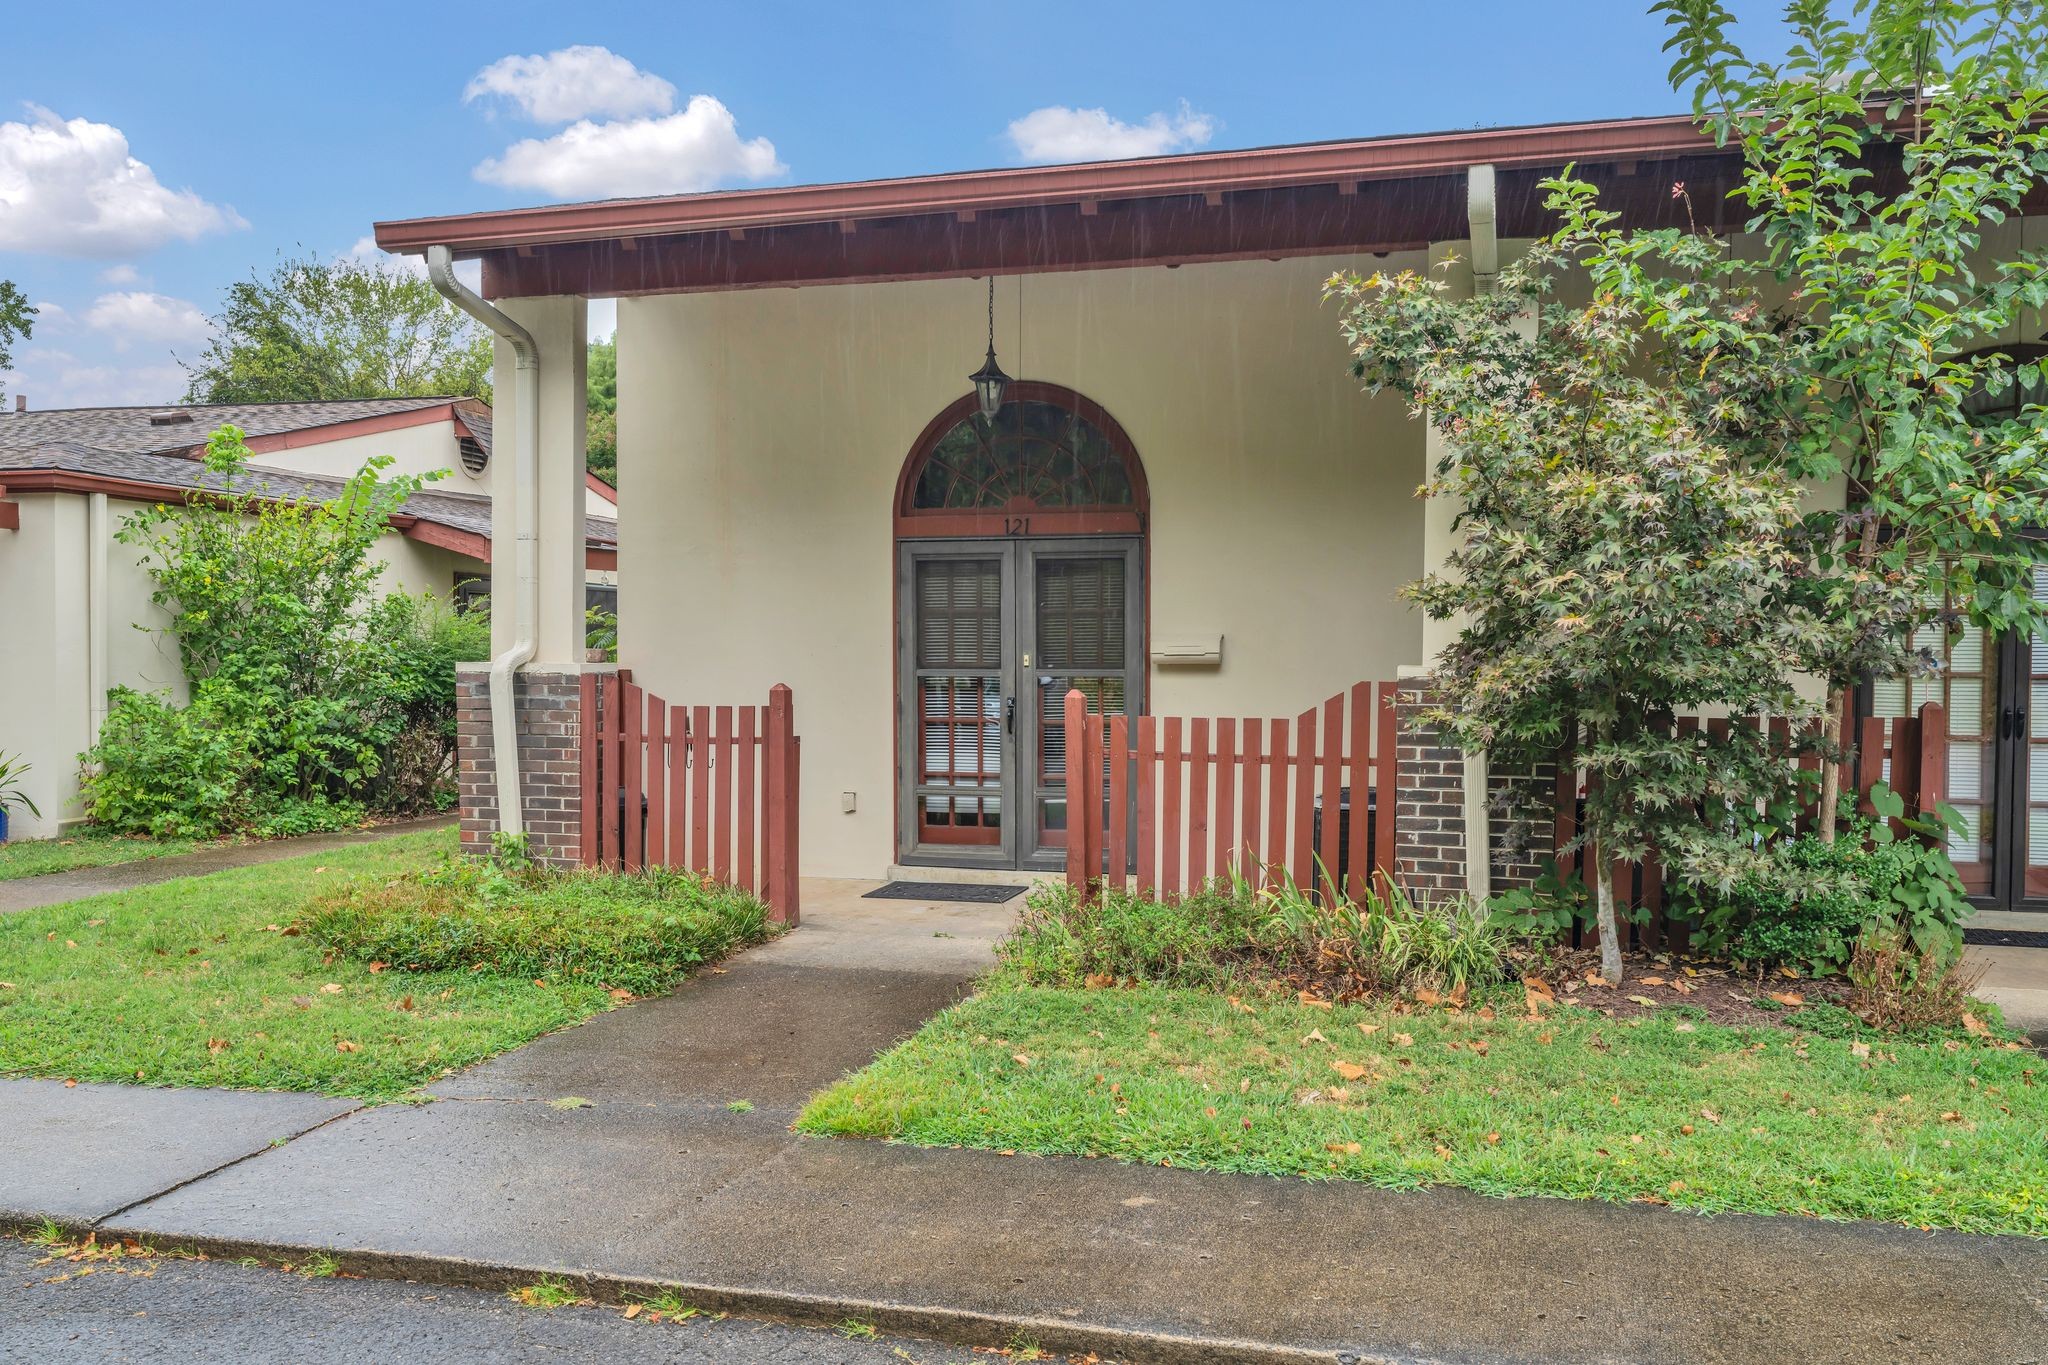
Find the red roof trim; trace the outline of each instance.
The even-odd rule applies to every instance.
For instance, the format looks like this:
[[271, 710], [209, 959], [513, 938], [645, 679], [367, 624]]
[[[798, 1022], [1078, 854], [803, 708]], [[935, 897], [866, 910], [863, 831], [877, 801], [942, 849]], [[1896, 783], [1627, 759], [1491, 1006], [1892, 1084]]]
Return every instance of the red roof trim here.
[[586, 489], [603, 497], [617, 506], [618, 494], [615, 486], [593, 472], [586, 469]]
[[1443, 175], [1480, 163], [1509, 167], [1713, 152], [1715, 146], [1688, 114], [1650, 118], [1451, 132], [1068, 165], [975, 171], [889, 179], [548, 206], [379, 222], [375, 241], [386, 251], [417, 253], [432, 245], [448, 245], [462, 255], [515, 246], [936, 214], [959, 214], [1090, 200], [1094, 202]]

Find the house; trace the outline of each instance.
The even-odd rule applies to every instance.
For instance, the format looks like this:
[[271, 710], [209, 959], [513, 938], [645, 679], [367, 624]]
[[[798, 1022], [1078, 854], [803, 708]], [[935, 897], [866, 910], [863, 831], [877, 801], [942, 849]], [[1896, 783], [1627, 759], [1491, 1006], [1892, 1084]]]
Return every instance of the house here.
[[[127, 511], [139, 504], [179, 501], [223, 482], [200, 462], [209, 434], [226, 423], [242, 428], [251, 451], [250, 474], [265, 493], [281, 498], [330, 498], [372, 455], [392, 456], [392, 472], [443, 476], [408, 501], [381, 549], [386, 587], [451, 597], [461, 585], [489, 582], [492, 562], [490, 483], [493, 447], [490, 409], [474, 400], [441, 397], [292, 403], [32, 410], [18, 397], [14, 410], [0, 414], [0, 639], [8, 643], [0, 685], [0, 750], [32, 765], [23, 787], [43, 814], [12, 813], [16, 837], [50, 834], [77, 818], [77, 756], [94, 742], [112, 686], [185, 695], [175, 643], [160, 631], [168, 616], [149, 601], [155, 585], [133, 549], [114, 540]], [[589, 484], [578, 588], [609, 607], [616, 593], [616, 493], [593, 476]]]
[[[1077, 686], [1097, 710], [1172, 717], [1292, 717], [1360, 680], [1420, 680], [1451, 627], [1424, 620], [1396, 591], [1443, 560], [1453, 541], [1452, 509], [1412, 496], [1445, 450], [1395, 395], [1362, 395], [1319, 286], [1334, 270], [1439, 270], [1455, 289], [1487, 289], [1502, 260], [1551, 227], [1540, 182], [1573, 163], [1632, 224], [1683, 226], [1682, 180], [1704, 222], [1737, 233], [1736, 160], [1681, 116], [1485, 130], [496, 211], [378, 224], [382, 248], [427, 256], [453, 297], [450, 258], [480, 261], [485, 299], [465, 303], [499, 332], [501, 446], [515, 356], [524, 356], [535, 475], [521, 505], [509, 462], [497, 465], [496, 534], [508, 537], [523, 504], [539, 542], [529, 650], [501, 612], [493, 650], [518, 660], [518, 690], [472, 679], [502, 726], [466, 750], [465, 837], [523, 827], [551, 857], [593, 857], [592, 839], [624, 840], [630, 858], [688, 837], [679, 799], [636, 833], [628, 802], [759, 747], [713, 726], [708, 760], [696, 711], [641, 712], [646, 699], [727, 704], [746, 722], [773, 684], [787, 684], [801, 741], [800, 870], [823, 875], [1001, 876], [1055, 869], [1066, 859], [1062, 697]], [[635, 496], [622, 511], [622, 689], [584, 684], [568, 545], [581, 521], [583, 298], [618, 297], [618, 454]], [[1491, 873], [1483, 765], [1465, 764], [1437, 784], [1401, 856], [1444, 889], [1485, 889]], [[615, 782], [548, 780], [548, 763], [623, 724], [634, 760]], [[1988, 859], [1993, 789], [1959, 767], [1948, 797], [1979, 822]], [[606, 729], [548, 729], [617, 691], [635, 710]], [[506, 771], [515, 731], [543, 808], [501, 815], [523, 789]], [[1981, 707], [1955, 706], [1959, 754], [1987, 735]], [[973, 380], [998, 367], [1010, 380], [985, 418]]]

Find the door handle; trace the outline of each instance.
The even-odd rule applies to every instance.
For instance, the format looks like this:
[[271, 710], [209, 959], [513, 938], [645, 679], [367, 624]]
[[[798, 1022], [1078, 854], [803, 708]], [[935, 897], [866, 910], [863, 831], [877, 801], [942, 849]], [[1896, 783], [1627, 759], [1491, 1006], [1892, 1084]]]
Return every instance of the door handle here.
[[1014, 740], [1015, 736], [1014, 724], [1016, 705], [1016, 699], [1013, 694], [1006, 702], [1004, 723], [1005, 733]]

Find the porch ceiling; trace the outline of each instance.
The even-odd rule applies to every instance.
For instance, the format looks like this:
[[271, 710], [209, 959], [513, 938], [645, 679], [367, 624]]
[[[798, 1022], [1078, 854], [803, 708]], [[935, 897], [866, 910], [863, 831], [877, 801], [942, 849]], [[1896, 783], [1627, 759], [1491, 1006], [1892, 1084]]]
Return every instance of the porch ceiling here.
[[483, 262], [485, 293], [497, 298], [569, 293], [596, 296], [1048, 271], [1412, 248], [1465, 237], [1465, 167], [1485, 163], [1499, 167], [1502, 234], [1523, 237], [1546, 230], [1539, 182], [1572, 160], [1636, 220], [1675, 221], [1667, 187], [1674, 178], [1693, 184], [1695, 205], [1718, 211], [1734, 165], [1683, 116], [1605, 122], [1467, 131], [1143, 159], [554, 206], [379, 223], [375, 238], [386, 251], [416, 253], [438, 244]]

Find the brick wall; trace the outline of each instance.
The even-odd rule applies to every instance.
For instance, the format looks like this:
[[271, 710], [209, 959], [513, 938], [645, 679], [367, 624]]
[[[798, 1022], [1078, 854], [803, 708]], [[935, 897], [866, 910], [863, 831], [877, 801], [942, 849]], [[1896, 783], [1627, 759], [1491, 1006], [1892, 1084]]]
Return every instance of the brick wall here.
[[1489, 758], [1488, 794], [1491, 888], [1496, 892], [1529, 886], [1541, 875], [1549, 859], [1555, 831], [1554, 807], [1557, 766], [1553, 758], [1495, 752]]
[[1394, 872], [1396, 883], [1419, 900], [1437, 900], [1464, 892], [1466, 881], [1466, 851], [1463, 800], [1463, 752], [1420, 718], [1434, 700], [1429, 678], [1403, 680], [1397, 688], [1396, 813]]
[[[580, 861], [581, 790], [580, 785], [580, 672], [521, 671], [514, 676], [524, 816], [530, 854], [537, 860], [557, 865], [574, 865]], [[466, 853], [490, 853], [493, 833], [498, 829], [496, 771], [491, 739], [490, 676], [485, 666], [457, 670], [457, 754], [461, 847]]]
[[[1421, 716], [1436, 700], [1428, 677], [1402, 681], [1397, 694], [1397, 740], [1395, 880], [1417, 899], [1438, 900], [1467, 891], [1467, 839], [1464, 804], [1465, 753]], [[1491, 889], [1496, 892], [1529, 885], [1540, 875], [1549, 856], [1556, 764], [1548, 757], [1491, 754], [1488, 767], [1487, 832]]]

